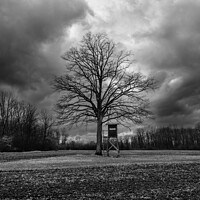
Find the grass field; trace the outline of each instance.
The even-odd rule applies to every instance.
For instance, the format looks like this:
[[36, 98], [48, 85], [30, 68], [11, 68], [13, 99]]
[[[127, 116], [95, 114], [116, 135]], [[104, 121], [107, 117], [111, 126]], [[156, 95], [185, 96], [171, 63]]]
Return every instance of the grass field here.
[[115, 158], [114, 154], [110, 157], [99, 157], [94, 155], [94, 151], [53, 151], [51, 152], [6, 153], [0, 153], [0, 199], [153, 199], [172, 199], [177, 200], [182, 199], [186, 200], [191, 199], [197, 200], [200, 199], [200, 151], [122, 151], [120, 158]]

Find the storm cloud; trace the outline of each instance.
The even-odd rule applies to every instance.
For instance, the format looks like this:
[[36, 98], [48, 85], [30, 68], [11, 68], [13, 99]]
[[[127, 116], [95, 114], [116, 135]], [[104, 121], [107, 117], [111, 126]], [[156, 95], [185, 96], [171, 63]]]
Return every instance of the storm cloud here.
[[144, 64], [150, 65], [151, 70], [156, 72], [158, 71], [167, 73], [167, 79], [163, 79], [160, 90], [159, 89], [153, 102], [153, 109], [157, 115], [158, 121], [167, 124], [169, 123], [183, 125], [193, 124], [199, 121], [199, 113], [197, 112], [200, 108], [199, 104], [200, 96], [200, 11], [199, 13], [200, 5], [200, 1], [188, 1], [182, 0], [180, 1], [174, 1], [167, 4], [161, 9], [163, 9], [162, 13], [163, 17], [158, 27], [151, 32], [148, 36], [153, 45], [145, 50], [143, 56], [148, 54], [148, 58]]
[[100, 3], [96, 0], [88, 0], [89, 4], [96, 11], [95, 14], [102, 20], [96, 20], [92, 21], [94, 31], [98, 31], [96, 27], [100, 27], [118, 42], [124, 45], [125, 48], [134, 52], [136, 62], [133, 67], [136, 71], [140, 71], [146, 75], [153, 75], [157, 81], [159, 87], [154, 93], [149, 95], [151, 103], [151, 109], [155, 114], [155, 121], [150, 123], [155, 123], [160, 126], [165, 125], [174, 124], [182, 126], [188, 126], [193, 125], [200, 120], [200, 31], [200, 0], [170, 0], [166, 1], [162, 0], [153, 1], [135, 0], [122, 0], [116, 1], [112, 0], [108, 3], [104, 0]]
[[40, 101], [45, 98], [45, 96], [52, 93], [49, 84], [52, 75], [57, 73], [63, 70], [63, 67], [61, 63], [60, 58], [62, 51], [61, 47], [64, 40], [63, 36], [71, 25], [80, 19], [84, 18], [89, 9], [88, 8], [84, 1], [75, 0], [71, 1], [59, 0], [56, 1], [52, 0], [29, 0], [31, 1], [23, 0], [18, 1], [8, 0], [1, 0], [0, 3], [0, 83], [1, 87], [8, 87], [6, 86], [14, 87], [23, 98], [35, 103]]
[[183, 126], [188, 125], [193, 125], [200, 120], [200, 11], [200, 0], [152, 0], [148, 1], [142, 0], [73, 0], [0, 0], [0, 88], [14, 88], [22, 99], [35, 103], [41, 107], [54, 104], [57, 96], [51, 89], [50, 84], [53, 75], [64, 73], [65, 65], [60, 57], [69, 47], [74, 46], [79, 42], [84, 34], [89, 31], [94, 32], [105, 32], [116, 42], [121, 44], [125, 49], [133, 51], [136, 62], [133, 67], [136, 71], [140, 71], [146, 75], [153, 75], [157, 81], [159, 88], [149, 96], [151, 104], [151, 109], [155, 114], [155, 121], [156, 125], [162, 125], [175, 124]]
[[[157, 81], [159, 88], [154, 93], [150, 95], [151, 109], [155, 114], [155, 121], [156, 125], [165, 125], [174, 124], [182, 126], [190, 126], [200, 121], [200, 33], [200, 0], [170, 0], [166, 1], [162, 0], [155, 1], [133, 0], [128, 0], [124, 1], [118, 0], [117, 6], [114, 0], [104, 6], [107, 8], [97, 14], [104, 20], [98, 21], [109, 34], [124, 45], [124, 47], [133, 51], [135, 55], [136, 65], [134, 67], [136, 71], [138, 70], [147, 75], [152, 74]], [[112, 8], [115, 8], [115, 12], [112, 12]], [[98, 24], [95, 20], [94, 25]]]

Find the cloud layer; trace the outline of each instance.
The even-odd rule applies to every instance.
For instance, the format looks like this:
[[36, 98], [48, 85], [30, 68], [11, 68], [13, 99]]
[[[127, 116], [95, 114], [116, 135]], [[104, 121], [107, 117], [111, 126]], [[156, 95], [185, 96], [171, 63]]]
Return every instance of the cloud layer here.
[[[108, 4], [104, 1], [105, 4], [101, 12], [97, 12], [97, 16], [100, 20], [95, 19], [92, 23], [97, 27], [101, 24], [101, 29], [105, 30], [114, 38], [125, 46], [125, 48], [133, 50], [137, 63], [134, 67], [136, 71], [138, 70], [144, 73], [153, 75], [157, 80], [160, 87], [151, 97], [151, 108], [154, 112], [156, 117], [156, 124], [161, 125], [176, 124], [182, 126], [193, 125], [200, 120], [199, 116], [200, 110], [200, 48], [200, 0], [172, 0], [166, 1], [162, 0], [156, 1], [147, 1], [139, 0], [135, 1], [127, 0], [125, 1], [112, 1]], [[94, 8], [99, 6], [97, 1], [92, 1], [88, 0], [89, 4]]]
[[155, 124], [162, 125], [174, 124], [183, 125], [193, 125], [200, 120], [200, 77], [200, 0], [152, 0], [148, 1], [142, 0], [75, 0], [71, 1], [61, 0], [19, 0], [0, 0], [0, 88], [14, 88], [21, 98], [37, 104], [41, 107], [51, 105], [55, 102], [56, 96], [52, 91], [49, 85], [53, 75], [63, 73], [64, 69], [64, 64], [60, 57], [70, 46], [78, 44], [77, 43], [87, 31], [98, 32], [105, 32], [114, 40], [119, 43], [126, 49], [134, 52], [137, 63], [133, 66], [136, 71], [140, 71], [147, 75], [154, 75], [159, 84], [160, 88], [151, 96], [151, 108], [154, 112], [156, 116]]
[[59, 1], [49, 0], [29, 0], [31, 1], [23, 0], [18, 1], [8, 0], [0, 0], [0, 69], [1, 70], [0, 77], [0, 84], [4, 86], [9, 86], [13, 87], [27, 100], [37, 103], [43, 100], [46, 96], [52, 92], [49, 85], [50, 80], [53, 74], [55, 74], [63, 70], [63, 62], [61, 66], [60, 56], [62, 52], [62, 44], [65, 42], [63, 37], [67, 30], [72, 24], [81, 19], [84, 18], [88, 9], [87, 5], [82, 1], [77, 0], [73, 1], [57, 0]]
[[157, 27], [149, 33], [148, 38], [152, 45], [145, 49], [144, 54], [140, 54], [143, 58], [147, 57], [148, 59], [143, 59], [143, 63], [150, 67], [152, 71], [158, 71], [167, 73], [167, 78], [163, 80], [160, 90], [157, 92], [156, 97], [153, 102], [154, 110], [156, 113], [158, 118], [158, 122], [175, 124], [184, 125], [188, 125], [196, 123], [199, 119], [199, 113], [200, 105], [199, 107], [200, 93], [200, 26], [200, 14], [198, 11], [200, 8], [200, 1], [188, 1], [182, 0], [180, 1], [173, 1], [169, 3], [161, 8], [162, 14], [161, 20]]

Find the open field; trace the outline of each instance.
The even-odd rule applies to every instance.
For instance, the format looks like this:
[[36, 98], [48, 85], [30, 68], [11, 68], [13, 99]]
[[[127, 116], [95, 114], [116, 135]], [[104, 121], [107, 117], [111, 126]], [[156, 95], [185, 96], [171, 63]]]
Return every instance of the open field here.
[[192, 199], [196, 200], [200, 199], [200, 151], [121, 151], [121, 158], [109, 157], [99, 157], [94, 155], [94, 151], [59, 151], [57, 152], [40, 152], [18, 153], [10, 153], [0, 154], [0, 199], [153, 199], [172, 199], [176, 200], [181, 199]]
[[172, 150], [152, 151], [121, 151], [119, 159], [114, 156], [116, 156], [114, 152], [110, 154], [110, 157], [105, 156], [101, 157], [94, 155], [95, 151], [77, 150], [62, 151], [30, 152], [24, 152], [4, 153], [0, 153], [0, 170], [7, 171], [15, 170], [44, 169], [51, 169], [75, 167], [87, 167], [91, 166], [118, 165], [139, 164], [146, 163], [144, 164], [167, 163], [167, 164], [174, 163], [200, 163], [200, 151], [177, 151]]

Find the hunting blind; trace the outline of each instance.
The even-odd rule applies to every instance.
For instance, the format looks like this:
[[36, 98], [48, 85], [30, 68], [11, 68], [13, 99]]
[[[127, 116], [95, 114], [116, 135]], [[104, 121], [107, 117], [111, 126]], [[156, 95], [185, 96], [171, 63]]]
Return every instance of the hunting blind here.
[[112, 150], [118, 151], [117, 152], [117, 156], [119, 156], [119, 152], [120, 152], [119, 148], [118, 137], [117, 124], [108, 124], [108, 127], [107, 134], [104, 133], [107, 131], [103, 131], [103, 149], [104, 153], [106, 149], [107, 155], [108, 157], [109, 155], [109, 151]]

